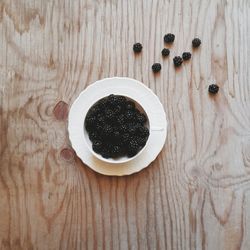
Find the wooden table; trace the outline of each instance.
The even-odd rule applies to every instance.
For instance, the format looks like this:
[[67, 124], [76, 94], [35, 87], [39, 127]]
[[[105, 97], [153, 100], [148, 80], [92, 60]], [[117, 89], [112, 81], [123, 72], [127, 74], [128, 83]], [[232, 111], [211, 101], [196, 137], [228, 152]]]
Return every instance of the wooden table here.
[[[185, 0], [105, 0], [0, 0], [0, 112], [1, 116], [0, 131], [0, 249], [171, 249], [207, 249], [211, 250], [250, 249], [250, 58], [250, 1], [216, 0], [211, 1]], [[67, 112], [73, 101], [86, 86], [99, 79], [113, 76], [127, 76], [141, 81], [156, 93], [164, 105], [169, 123], [166, 145], [156, 160], [146, 169], [134, 175], [125, 177], [108, 177], [97, 174], [81, 163], [70, 146], [67, 131]], [[163, 59], [160, 52], [164, 46], [163, 35], [169, 32], [175, 33], [176, 37], [169, 58]], [[175, 55], [181, 55], [183, 51], [192, 51], [192, 60], [176, 70], [172, 60]], [[215, 97], [208, 95], [208, 85], [216, 82], [221, 88]], [[135, 42], [143, 43], [143, 52], [135, 57], [132, 47]], [[191, 42], [194, 37], [202, 38], [202, 46], [194, 51], [191, 47]], [[156, 62], [162, 63], [162, 71], [157, 75], [152, 74], [151, 65]]]

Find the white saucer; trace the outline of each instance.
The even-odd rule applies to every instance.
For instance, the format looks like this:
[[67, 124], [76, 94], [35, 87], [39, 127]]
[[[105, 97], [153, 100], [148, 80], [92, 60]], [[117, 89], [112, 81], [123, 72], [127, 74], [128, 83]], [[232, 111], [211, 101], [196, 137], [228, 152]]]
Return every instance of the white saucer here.
[[[162, 149], [166, 140], [167, 130], [167, 125], [166, 116], [162, 104], [156, 95], [148, 88], [140, 82], [131, 78], [115, 77], [113, 78], [106, 78], [96, 82], [87, 87], [84, 91], [82, 91], [76, 100], [75, 100], [70, 109], [68, 123], [69, 138], [76, 153], [81, 160], [93, 170], [101, 174], [113, 176], [118, 176], [129, 175], [137, 172], [148, 166], [155, 159]], [[137, 101], [141, 104], [148, 116], [150, 123], [150, 135], [146, 147], [140, 155], [134, 159], [126, 163], [116, 164], [109, 164], [98, 159], [89, 151], [84, 138], [84, 117], [91, 106], [99, 99], [110, 94], [117, 94], [127, 96]]]

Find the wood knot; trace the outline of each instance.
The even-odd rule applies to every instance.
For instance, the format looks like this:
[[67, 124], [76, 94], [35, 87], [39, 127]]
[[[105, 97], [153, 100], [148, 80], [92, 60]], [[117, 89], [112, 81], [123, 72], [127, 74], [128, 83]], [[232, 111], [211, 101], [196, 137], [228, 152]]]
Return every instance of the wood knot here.
[[59, 101], [54, 108], [53, 112], [56, 119], [59, 120], [66, 120], [68, 116], [68, 104], [63, 101]]
[[69, 148], [65, 148], [61, 150], [60, 155], [65, 161], [70, 162], [74, 161], [75, 157], [75, 153], [74, 153], [73, 149]]

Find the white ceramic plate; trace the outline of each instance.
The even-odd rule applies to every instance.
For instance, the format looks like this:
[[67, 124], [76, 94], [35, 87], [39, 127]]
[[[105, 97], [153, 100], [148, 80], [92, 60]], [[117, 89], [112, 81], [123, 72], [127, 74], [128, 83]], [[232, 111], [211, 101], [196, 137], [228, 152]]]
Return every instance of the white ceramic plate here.
[[[137, 172], [148, 166], [155, 159], [162, 149], [166, 140], [167, 130], [167, 125], [166, 116], [162, 105], [157, 96], [148, 88], [140, 82], [134, 79], [119, 77], [115, 77], [113, 78], [106, 78], [96, 82], [87, 87], [84, 91], [82, 91], [70, 108], [68, 124], [69, 138], [76, 153], [81, 160], [93, 170], [104, 175], [117, 176], [129, 175]], [[117, 94], [127, 96], [141, 104], [148, 116], [150, 123], [150, 135], [146, 146], [142, 153], [138, 155], [139, 156], [129, 162], [118, 164], [109, 164], [98, 159], [91, 153], [86, 144], [84, 137], [84, 119], [86, 114], [89, 109], [97, 100], [110, 94]]]

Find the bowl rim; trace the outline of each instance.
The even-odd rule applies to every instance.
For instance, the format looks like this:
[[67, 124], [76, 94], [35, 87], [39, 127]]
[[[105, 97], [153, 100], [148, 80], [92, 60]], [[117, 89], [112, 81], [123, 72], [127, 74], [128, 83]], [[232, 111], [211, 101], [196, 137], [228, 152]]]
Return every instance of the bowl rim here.
[[[126, 163], [133, 160], [139, 156], [144, 150], [147, 146], [149, 141], [149, 138], [151, 134], [150, 127], [150, 122], [149, 117], [147, 113], [144, 108], [140, 102], [140, 101], [134, 99], [129, 96], [122, 94], [119, 96], [123, 96], [130, 100], [134, 101], [135, 103], [135, 105], [137, 105], [141, 108], [143, 112], [147, 117], [148, 123], [149, 135], [147, 139], [146, 143], [136, 155], [132, 157], [126, 157], [125, 159], [121, 160], [116, 160], [113, 158], [105, 158], [95, 152], [89, 144], [87, 138], [86, 140], [86, 136], [88, 136], [88, 132], [86, 130], [85, 126], [85, 122], [86, 116], [90, 108], [100, 100], [104, 98], [109, 96], [110, 95], [106, 95], [96, 100], [91, 104], [89, 108], [85, 114], [83, 118], [83, 128], [84, 140], [87, 147], [91, 153], [93, 155], [100, 160], [111, 164], [117, 164]], [[118, 94], [113, 94], [116, 95], [120, 95]]]

